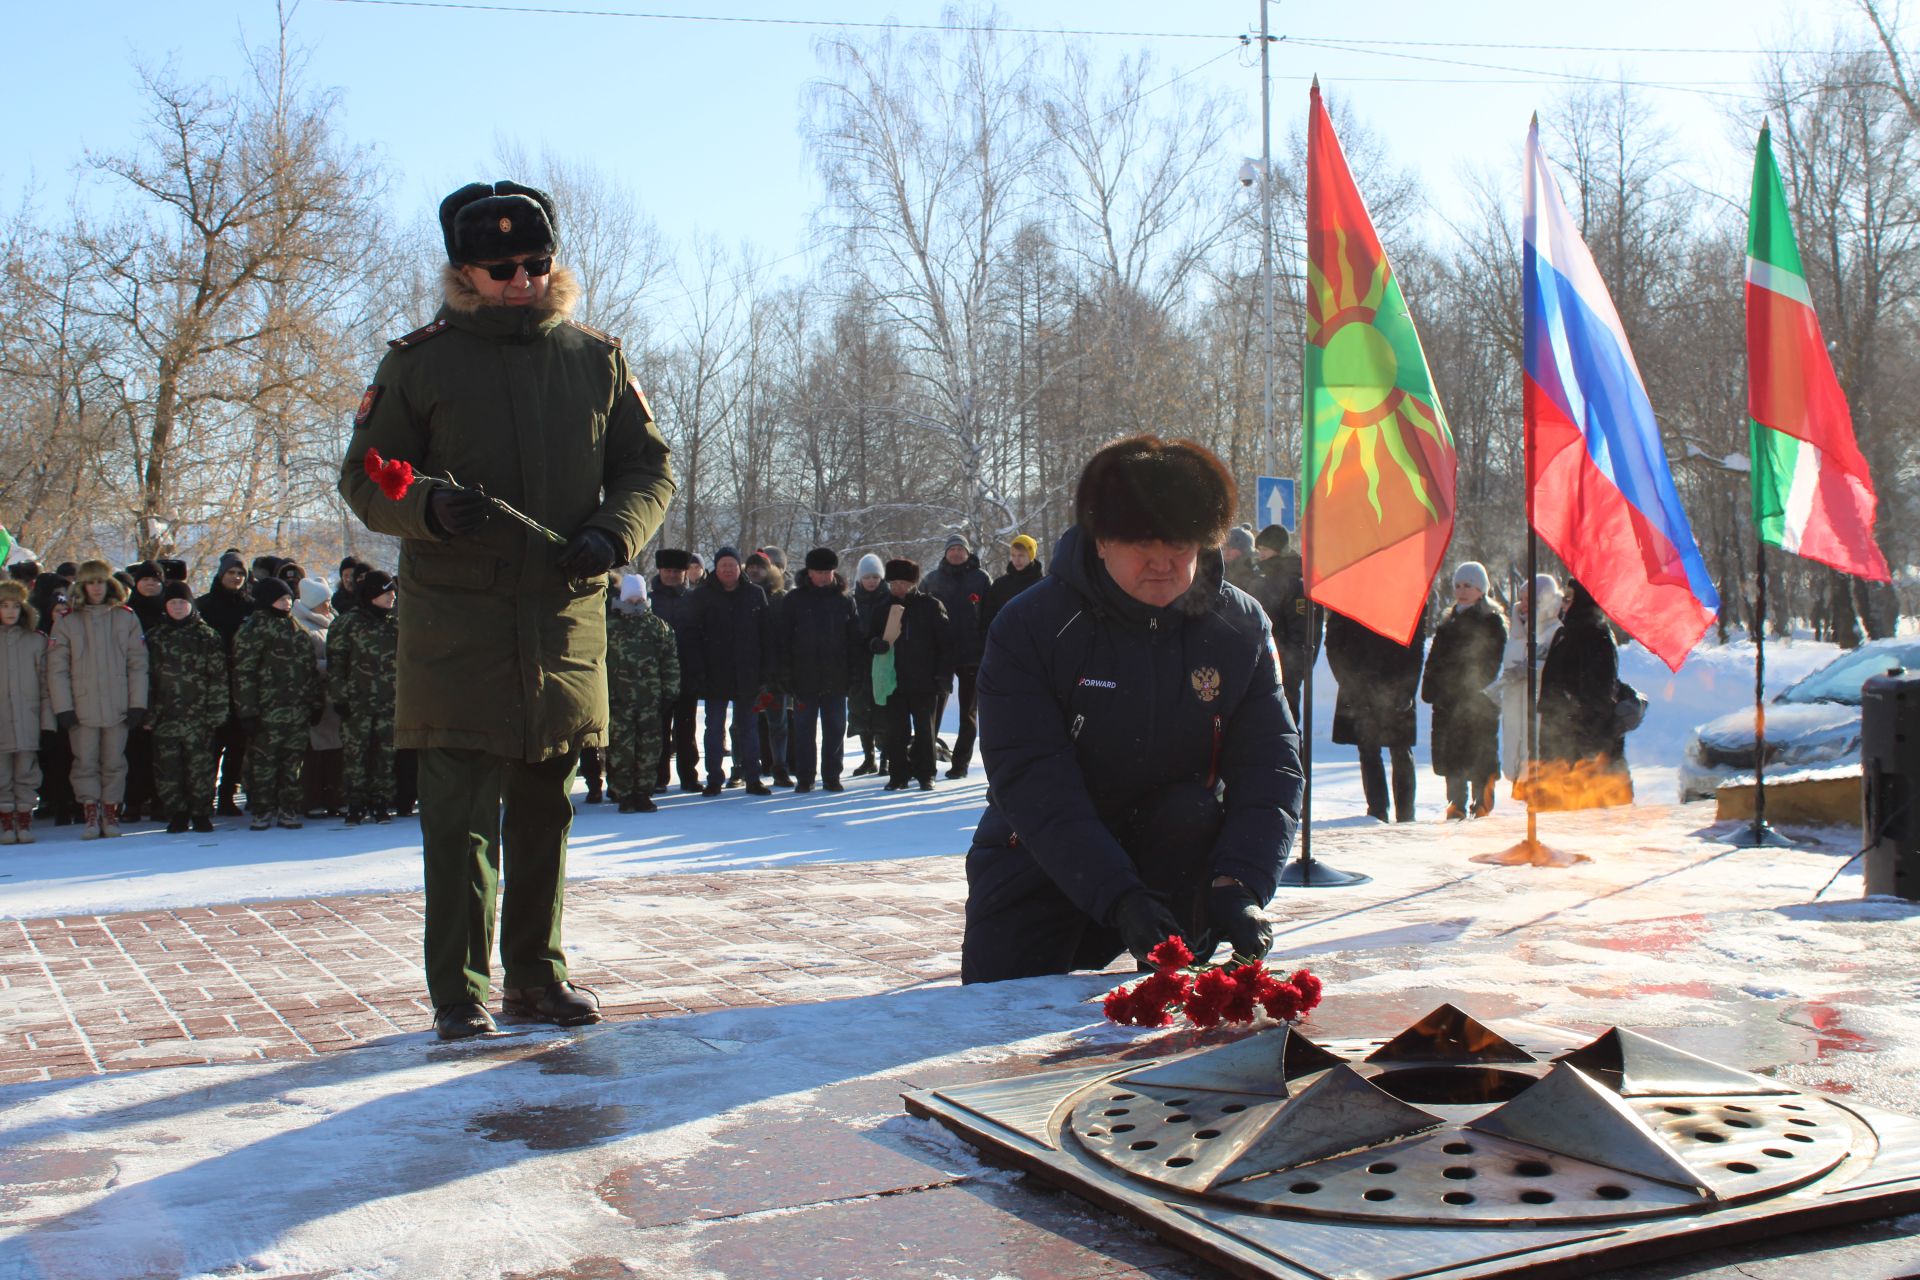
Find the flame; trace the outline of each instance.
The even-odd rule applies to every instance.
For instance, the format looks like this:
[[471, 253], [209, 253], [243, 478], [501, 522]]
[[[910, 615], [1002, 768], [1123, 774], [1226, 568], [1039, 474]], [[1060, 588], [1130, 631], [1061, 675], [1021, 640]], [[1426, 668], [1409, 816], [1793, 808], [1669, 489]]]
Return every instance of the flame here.
[[1631, 778], [1604, 755], [1573, 761], [1537, 761], [1514, 784], [1514, 797], [1523, 802], [1531, 798], [1536, 807], [1543, 810], [1568, 810], [1632, 805], [1633, 797]]

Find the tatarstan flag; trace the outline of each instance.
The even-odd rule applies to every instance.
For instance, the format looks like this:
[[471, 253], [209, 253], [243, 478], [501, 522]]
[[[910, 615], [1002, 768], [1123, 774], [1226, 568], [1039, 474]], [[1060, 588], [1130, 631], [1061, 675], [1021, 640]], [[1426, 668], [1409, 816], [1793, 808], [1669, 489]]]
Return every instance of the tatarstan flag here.
[[1763, 542], [1865, 578], [1888, 581], [1889, 570], [1873, 536], [1877, 501], [1865, 461], [1856, 444], [1849, 408], [1839, 385], [1809, 293], [1767, 127], [1762, 126], [1754, 165], [1746, 282], [1751, 479], [1755, 523]]
[[1310, 96], [1307, 193], [1307, 334], [1303, 369], [1304, 568], [1310, 598], [1404, 645], [1411, 638], [1452, 535], [1455, 492], [1456, 451], [1408, 309], [1342, 153], [1315, 81]]

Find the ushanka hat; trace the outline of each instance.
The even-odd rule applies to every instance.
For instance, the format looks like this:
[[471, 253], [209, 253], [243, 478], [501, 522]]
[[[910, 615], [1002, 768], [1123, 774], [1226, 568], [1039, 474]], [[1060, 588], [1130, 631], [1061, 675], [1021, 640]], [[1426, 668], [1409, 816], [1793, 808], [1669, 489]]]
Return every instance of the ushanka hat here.
[[455, 265], [506, 259], [520, 254], [551, 255], [556, 250], [555, 209], [551, 196], [534, 188], [505, 180], [492, 183], [469, 183], [443, 199], [439, 213], [448, 260]]
[[655, 567], [659, 570], [687, 570], [691, 564], [691, 556], [686, 550], [674, 548], [663, 548], [655, 552]]
[[911, 559], [899, 558], [887, 561], [884, 573], [885, 581], [902, 581], [910, 583], [917, 583], [922, 575], [919, 565]]
[[827, 547], [816, 547], [807, 552], [803, 566], [810, 571], [832, 572], [838, 568], [839, 560], [836, 552]]
[[1140, 435], [1111, 443], [1096, 452], [1083, 469], [1075, 495], [1075, 521], [1090, 537], [1125, 542], [1159, 541], [1217, 547], [1227, 535], [1236, 505], [1236, 487], [1223, 462], [1206, 447], [1191, 440], [1166, 441], [1154, 435]]

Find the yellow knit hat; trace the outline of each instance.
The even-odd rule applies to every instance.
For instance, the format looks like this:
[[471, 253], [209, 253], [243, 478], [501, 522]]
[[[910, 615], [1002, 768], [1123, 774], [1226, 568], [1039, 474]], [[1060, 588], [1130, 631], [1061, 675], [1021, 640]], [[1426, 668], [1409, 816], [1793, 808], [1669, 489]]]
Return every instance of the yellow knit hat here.
[[1038, 549], [1036, 541], [1028, 535], [1020, 534], [1011, 539], [1010, 544], [1012, 548], [1024, 550], [1030, 558], [1036, 557]]

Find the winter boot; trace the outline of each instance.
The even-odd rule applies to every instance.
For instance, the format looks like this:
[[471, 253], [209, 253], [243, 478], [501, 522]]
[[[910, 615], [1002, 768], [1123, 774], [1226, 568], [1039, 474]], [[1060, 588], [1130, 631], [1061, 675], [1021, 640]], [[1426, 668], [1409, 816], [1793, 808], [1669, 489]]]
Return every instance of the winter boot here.
[[187, 833], [190, 828], [190, 817], [186, 812], [172, 814], [166, 827], [166, 832], [170, 834], [180, 834]]
[[345, 826], [359, 826], [363, 820], [363, 812], [360, 806], [354, 805], [349, 808], [345, 820]]
[[756, 778], [745, 787], [746, 794], [758, 796], [771, 796], [773, 792], [762, 779]]
[[585, 799], [587, 804], [599, 804], [603, 802], [604, 796], [602, 786], [598, 783], [588, 783]]
[[644, 813], [653, 813], [658, 812], [658, 807], [649, 794], [642, 794], [631, 802], [633, 806], [634, 811]]
[[270, 811], [262, 810], [254, 814], [249, 824], [249, 829], [255, 831], [263, 831], [271, 828], [273, 824], [273, 816]]
[[723, 794], [724, 786], [722, 780], [716, 779], [707, 784], [703, 790], [702, 795], [709, 797], [717, 797]]
[[864, 734], [861, 738], [863, 753], [863, 761], [852, 772], [852, 776], [865, 776], [874, 774], [878, 771], [873, 738]]
[[956, 763], [945, 772], [945, 777], [951, 780], [958, 780], [966, 777], [969, 768], [966, 764]]
[[924, 792], [934, 790], [935, 785], [933, 779], [929, 778], [923, 778], [918, 781], [918, 789]]
[[0, 811], [0, 845], [9, 845], [17, 843], [14, 814], [9, 811]]
[[112, 803], [106, 803], [101, 806], [100, 817], [100, 833], [102, 837], [118, 837], [122, 834], [120, 826], [120, 805]]
[[824, 781], [822, 785], [824, 790], [828, 792], [844, 792], [844, 786], [838, 778], [831, 778]]
[[368, 811], [368, 818], [376, 824], [390, 824], [393, 819], [394, 815], [385, 804], [381, 803], [374, 806]]
[[795, 786], [795, 780], [783, 769], [776, 769], [773, 774], [773, 785], [784, 788], [791, 788]]
[[212, 833], [214, 829], [210, 816], [204, 812], [194, 816], [191, 820], [191, 827], [194, 833], [207, 834]]
[[618, 802], [617, 811], [622, 814], [632, 813], [637, 811], [637, 806], [634, 801], [624, 799]]
[[83, 806], [83, 830], [80, 837], [84, 840], [98, 839], [102, 835], [100, 804], [93, 802], [85, 802]]
[[276, 826], [285, 829], [300, 829], [304, 827], [304, 823], [298, 814], [291, 810], [282, 810], [277, 815]]
[[23, 809], [14, 814], [17, 842], [21, 844], [30, 844], [35, 842], [35, 837], [32, 830], [33, 811]]
[[814, 783], [809, 780], [800, 780], [793, 783], [793, 788], [796, 794], [804, 794], [812, 791]]

